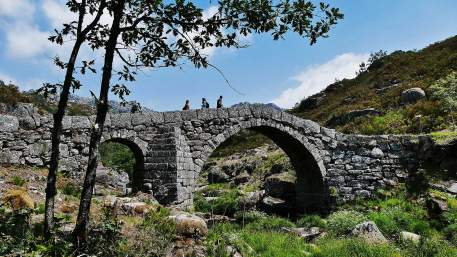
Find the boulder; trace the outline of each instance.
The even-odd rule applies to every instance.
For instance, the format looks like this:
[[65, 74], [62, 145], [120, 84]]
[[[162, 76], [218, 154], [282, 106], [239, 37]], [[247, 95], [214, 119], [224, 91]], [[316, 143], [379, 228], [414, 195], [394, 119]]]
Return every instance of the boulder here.
[[266, 195], [278, 198], [285, 199], [295, 199], [295, 188], [296, 178], [293, 174], [286, 172], [282, 173], [276, 174], [270, 176], [266, 178], [264, 187], [265, 189]]
[[239, 185], [244, 184], [248, 182], [249, 182], [250, 179], [250, 175], [246, 172], [244, 172], [240, 174], [234, 178], [234, 181], [235, 185]]
[[448, 189], [447, 187], [447, 191], [452, 194], [457, 195], [457, 183], [453, 183]]
[[373, 108], [366, 108], [368, 109], [357, 110], [353, 110], [346, 113], [338, 116], [334, 116], [329, 120], [326, 122], [326, 126], [333, 127], [340, 125], [343, 125], [348, 123], [359, 117], [370, 116], [378, 116], [382, 114], [382, 112], [377, 110]]
[[223, 215], [218, 215], [209, 213], [205, 213], [197, 212], [198, 213], [193, 213], [197, 216], [204, 219], [208, 226], [212, 226], [216, 224], [224, 223], [228, 223], [235, 222], [236, 220], [227, 216]]
[[358, 237], [362, 238], [372, 243], [386, 243], [387, 239], [385, 237], [374, 222], [370, 221], [369, 221], [358, 224], [355, 227], [351, 232], [352, 235]]
[[270, 170], [271, 175], [272, 174], [275, 174], [280, 173], [284, 171], [284, 165], [279, 163], [274, 163], [276, 164], [273, 164]]
[[426, 204], [427, 210], [430, 217], [438, 217], [443, 213], [447, 211], [448, 211], [448, 207], [447, 202], [434, 198], [433, 199], [432, 197], [427, 199]]
[[401, 93], [401, 103], [406, 105], [407, 104], [411, 104], [416, 102], [426, 97], [426, 94], [424, 90], [420, 88], [411, 88], [406, 90]]
[[266, 196], [262, 201], [262, 209], [264, 209], [266, 213], [271, 213], [284, 214], [288, 213], [288, 210], [290, 210], [290, 207], [285, 200], [280, 199], [269, 196]]
[[323, 232], [319, 227], [303, 228], [286, 228], [284, 227], [280, 229], [282, 230], [291, 233], [303, 239], [308, 242], [313, 240], [322, 234]]
[[421, 236], [410, 232], [405, 231], [401, 231], [403, 232], [400, 232], [400, 240], [404, 241], [408, 241], [417, 244], [420, 242], [421, 238]]
[[265, 194], [265, 191], [263, 190], [259, 191], [253, 192], [247, 192], [245, 196], [240, 199], [240, 203], [242, 207], [246, 210], [255, 210], [258, 206], [262, 199]]
[[319, 92], [321, 93], [316, 94], [305, 99], [299, 103], [299, 109], [302, 110], [310, 110], [316, 108], [325, 100], [326, 96], [327, 95], [323, 92]]
[[126, 187], [129, 182], [129, 177], [127, 173], [126, 172], [118, 171], [108, 168], [105, 167], [101, 164], [99, 164], [96, 171], [96, 183], [114, 188], [122, 189], [126, 188]]
[[204, 219], [201, 218], [195, 215], [194, 215], [187, 213], [182, 213], [172, 216], [168, 217], [171, 219], [175, 222], [176, 226], [176, 229], [179, 234], [184, 236], [191, 237], [197, 236], [204, 237], [207, 235], [208, 231], [207, 225]]
[[143, 215], [148, 213], [150, 208], [149, 207], [146, 203], [142, 202], [126, 202], [128, 203], [124, 203], [120, 204], [120, 209], [122, 213], [122, 214], [129, 215]]
[[375, 158], [380, 158], [384, 157], [384, 155], [383, 151], [379, 148], [375, 147], [376, 148], [373, 148], [371, 152], [371, 156]]
[[225, 247], [227, 255], [227, 256], [234, 257], [243, 257], [240, 253], [235, 247], [229, 245]]
[[208, 172], [208, 182], [211, 183], [225, 183], [229, 181], [229, 176], [220, 169], [217, 167], [211, 167], [209, 171]]

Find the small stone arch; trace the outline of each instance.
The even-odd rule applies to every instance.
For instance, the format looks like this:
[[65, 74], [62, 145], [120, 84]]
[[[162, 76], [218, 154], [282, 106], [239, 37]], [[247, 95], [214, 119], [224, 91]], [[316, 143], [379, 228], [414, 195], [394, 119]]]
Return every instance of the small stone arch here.
[[143, 188], [143, 184], [145, 168], [144, 162], [145, 158], [144, 152], [142, 148], [138, 144], [133, 141], [129, 139], [122, 138], [118, 138], [114, 137], [114, 138], [109, 137], [109, 138], [103, 140], [100, 144], [112, 142], [121, 144], [127, 146], [132, 152], [135, 158], [135, 165], [131, 180], [132, 186], [132, 191], [135, 192], [141, 191]]
[[[318, 150], [312, 143], [308, 142], [308, 139], [300, 133], [289, 127], [266, 120], [258, 120], [254, 122], [247, 121], [230, 127], [224, 132], [214, 136], [209, 142], [207, 151], [202, 157], [202, 161], [206, 162], [216, 148], [220, 146], [227, 139], [245, 129], [258, 132], [269, 138], [285, 152], [290, 159], [293, 166], [297, 173], [296, 194], [296, 202], [297, 212], [324, 212], [328, 211], [330, 199], [326, 182], [326, 169]], [[197, 173], [199, 173], [201, 168], [198, 168]]]

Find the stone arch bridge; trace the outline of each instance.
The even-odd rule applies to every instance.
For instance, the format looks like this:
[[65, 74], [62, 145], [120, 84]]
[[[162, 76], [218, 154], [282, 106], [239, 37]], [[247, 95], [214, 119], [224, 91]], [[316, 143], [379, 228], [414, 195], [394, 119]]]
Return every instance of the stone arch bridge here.
[[[207, 159], [220, 144], [243, 129], [255, 130], [267, 136], [286, 152], [297, 172], [296, 199], [297, 206], [302, 210], [328, 207], [335, 200], [346, 201], [359, 197], [368, 197], [379, 188], [395, 185], [406, 175], [408, 168], [413, 168], [416, 162], [411, 140], [406, 137], [345, 135], [319, 125], [312, 121], [299, 118], [285, 112], [276, 110], [266, 105], [247, 105], [235, 108], [195, 110], [174, 112], [154, 112], [131, 114], [112, 114], [107, 117], [102, 141], [116, 141], [129, 146], [135, 154], [138, 163], [133, 182], [136, 189], [151, 192], [160, 203], [188, 206], [192, 203], [192, 196], [198, 175]], [[50, 157], [50, 132], [52, 124], [52, 116], [40, 116], [30, 108], [24, 108], [13, 116], [0, 115], [0, 163], [45, 166]], [[71, 116], [64, 118], [64, 129], [61, 146], [61, 170], [75, 176], [83, 176], [87, 161], [90, 130], [94, 123], [94, 117]]]

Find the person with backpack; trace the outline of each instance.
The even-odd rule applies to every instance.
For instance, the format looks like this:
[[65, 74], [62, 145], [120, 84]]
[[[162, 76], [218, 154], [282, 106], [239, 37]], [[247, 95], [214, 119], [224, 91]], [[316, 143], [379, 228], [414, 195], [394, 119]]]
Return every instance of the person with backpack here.
[[207, 100], [205, 99], [207, 98], [202, 98], [202, 102], [201, 109], [208, 109], [210, 106]]
[[223, 96], [221, 95], [217, 101], [217, 108], [223, 108], [223, 101], [222, 103]]
[[190, 110], [190, 101], [188, 100], [186, 100], [185, 104], [182, 110], [184, 111], [189, 110]]

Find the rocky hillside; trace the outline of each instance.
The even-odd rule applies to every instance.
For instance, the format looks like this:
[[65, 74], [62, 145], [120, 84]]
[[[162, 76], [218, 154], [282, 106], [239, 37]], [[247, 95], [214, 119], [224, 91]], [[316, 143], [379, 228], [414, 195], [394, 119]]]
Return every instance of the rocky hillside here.
[[[18, 103], [31, 103], [42, 113], [54, 113], [57, 107], [58, 97], [50, 97], [46, 98], [35, 91], [20, 91], [16, 85], [3, 83], [0, 77], [0, 113], [7, 113], [14, 112], [17, 107]], [[69, 99], [68, 110], [67, 108], [68, 115], [88, 115], [95, 114], [96, 108], [94, 99], [89, 97], [82, 97], [75, 95], [70, 95]], [[141, 106], [135, 101], [127, 102], [124, 105], [116, 101], [110, 100], [110, 113], [122, 113], [140, 110], [138, 108], [139, 106], [142, 112], [148, 112], [153, 110]]]
[[373, 54], [367, 64], [361, 65], [357, 78], [338, 81], [330, 85], [323, 91], [301, 101], [292, 111], [296, 115], [316, 121], [323, 125], [348, 133], [380, 134], [395, 133], [419, 133], [443, 130], [451, 127], [452, 117], [457, 111], [446, 109], [440, 96], [434, 96], [433, 85], [453, 72], [457, 71], [457, 36], [433, 44], [421, 50], [397, 51], [387, 54], [383, 51]]

